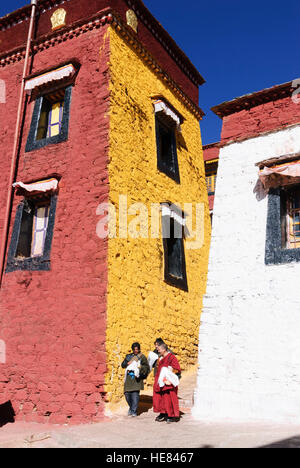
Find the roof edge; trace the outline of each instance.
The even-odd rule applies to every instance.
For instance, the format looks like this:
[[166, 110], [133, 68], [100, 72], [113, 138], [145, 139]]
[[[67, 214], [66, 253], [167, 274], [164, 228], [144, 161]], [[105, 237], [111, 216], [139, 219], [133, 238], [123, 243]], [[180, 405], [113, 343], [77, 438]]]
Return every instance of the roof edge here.
[[203, 149], [205, 149], [216, 148], [214, 147], [219, 148], [220, 146], [220, 141], [219, 141], [217, 142], [216, 142], [208, 144], [202, 146]]
[[194, 75], [198, 85], [200, 86], [207, 82], [205, 80], [191, 61], [183, 51], [172, 37], [162, 25], [152, 14], [150, 10], [145, 6], [142, 0], [126, 0], [126, 4], [134, 10], [137, 15], [146, 26], [145, 20], [150, 20], [160, 31], [166, 40], [172, 48], [176, 50], [178, 54], [190, 69], [190, 70]]
[[290, 96], [295, 89], [292, 84], [297, 80], [293, 80], [288, 82], [268, 88], [233, 99], [233, 100], [224, 102], [218, 105], [211, 108], [214, 113], [221, 118], [245, 110], [247, 110], [265, 103], [272, 101], [278, 100]]
[[[174, 55], [181, 60], [197, 85], [200, 86], [204, 84], [205, 80], [191, 61], [166, 30], [152, 14], [141, 0], [125, 0], [129, 8], [133, 9], [139, 18], [144, 24], [161, 43], [166, 50], [173, 50]], [[9, 27], [12, 27], [22, 21], [29, 20], [31, 12], [31, 5], [29, 4], [0, 18], [0, 31]], [[46, 10], [50, 8], [57, 7], [65, 3], [65, 0], [39, 0], [37, 8]], [[156, 29], [157, 34], [154, 33]]]

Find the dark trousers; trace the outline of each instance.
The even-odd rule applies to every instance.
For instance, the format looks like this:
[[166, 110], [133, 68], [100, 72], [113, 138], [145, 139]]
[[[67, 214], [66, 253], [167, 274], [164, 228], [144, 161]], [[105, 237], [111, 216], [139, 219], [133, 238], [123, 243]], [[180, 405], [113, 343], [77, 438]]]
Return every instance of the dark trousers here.
[[129, 407], [129, 410], [130, 414], [137, 414], [138, 406], [139, 405], [140, 393], [139, 391], [133, 391], [131, 392], [125, 392], [125, 397]]

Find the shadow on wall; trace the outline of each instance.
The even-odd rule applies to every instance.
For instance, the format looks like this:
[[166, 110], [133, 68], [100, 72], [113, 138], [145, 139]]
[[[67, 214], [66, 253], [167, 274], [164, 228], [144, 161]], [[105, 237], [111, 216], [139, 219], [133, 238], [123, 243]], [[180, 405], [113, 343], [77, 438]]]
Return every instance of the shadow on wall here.
[[300, 436], [296, 436], [291, 438], [276, 442], [272, 444], [261, 447], [258, 448], [300, 448]]
[[9, 423], [14, 423], [15, 421], [15, 414], [11, 401], [9, 401], [5, 403], [0, 405], [0, 428], [4, 426]]
[[267, 197], [268, 193], [265, 189], [260, 179], [258, 179], [254, 189], [253, 192], [256, 196], [257, 201], [261, 201]]

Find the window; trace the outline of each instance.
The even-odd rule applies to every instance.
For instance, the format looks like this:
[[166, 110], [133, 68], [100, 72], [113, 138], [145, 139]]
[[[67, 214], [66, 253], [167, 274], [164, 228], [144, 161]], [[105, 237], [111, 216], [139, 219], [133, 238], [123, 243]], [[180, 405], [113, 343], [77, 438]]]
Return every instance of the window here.
[[165, 121], [160, 115], [156, 114], [156, 130], [157, 152], [157, 162], [158, 170], [164, 173], [178, 183], [180, 183], [179, 169], [178, 164], [176, 141], [176, 126], [170, 123]]
[[185, 257], [184, 244], [183, 240], [184, 236], [184, 222], [181, 210], [176, 207], [175, 209], [173, 205], [167, 205], [163, 204], [162, 219], [163, 244], [164, 248], [165, 272], [164, 270], [165, 281], [169, 284], [177, 287], [185, 291], [188, 291]]
[[45, 242], [48, 224], [49, 214], [49, 202], [45, 202], [40, 204], [35, 204], [31, 201], [25, 200], [24, 204], [17, 250], [16, 257], [21, 259], [25, 258], [42, 256], [44, 251]]
[[212, 160], [208, 161], [205, 161], [205, 166], [206, 180], [208, 195], [214, 195], [215, 193], [216, 182], [218, 169], [218, 160]]
[[53, 195], [43, 199], [25, 198], [18, 206], [8, 255], [7, 272], [18, 270], [50, 270], [50, 255], [54, 226], [54, 222], [57, 199], [57, 195]]
[[35, 104], [30, 130], [26, 146], [26, 153], [43, 147], [49, 144], [56, 144], [68, 140], [69, 118], [72, 86], [67, 87], [38, 97]]
[[266, 264], [273, 264], [288, 263], [294, 261], [300, 261], [300, 186], [282, 188], [270, 189], [269, 193], [268, 210], [267, 230], [266, 249], [266, 256], [265, 260]]
[[216, 174], [206, 175], [206, 181], [207, 185], [208, 195], [214, 195], [215, 191], [216, 178]]
[[65, 91], [51, 95], [45, 96], [43, 99], [39, 122], [38, 125], [37, 140], [41, 140], [46, 138], [50, 138], [56, 136], [60, 134], [62, 129], [63, 112], [64, 102], [64, 92]]
[[282, 247], [289, 249], [300, 248], [300, 188], [296, 188], [298, 189], [283, 190], [281, 194], [281, 213], [282, 235]]

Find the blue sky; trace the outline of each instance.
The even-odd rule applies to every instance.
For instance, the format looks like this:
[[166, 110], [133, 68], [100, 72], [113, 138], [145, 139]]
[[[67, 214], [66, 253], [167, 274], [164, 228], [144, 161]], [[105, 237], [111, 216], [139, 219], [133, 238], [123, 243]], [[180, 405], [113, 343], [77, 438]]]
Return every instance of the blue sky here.
[[203, 143], [207, 144], [219, 140], [222, 121], [210, 111], [211, 107], [233, 98], [295, 79], [300, 77], [300, 50], [298, 43], [300, 20], [300, 0], [291, 0], [287, 2], [275, 0], [252, 0], [248, 3], [244, 0], [200, 0], [185, 2], [178, 0], [144, 0], [145, 4], [168, 31], [188, 56], [207, 82], [200, 89], [199, 105], [207, 114], [201, 124]]
[[[298, 34], [300, 23], [300, 0], [291, 0], [287, 2], [264, 0], [253, 0], [249, 2], [241, 0], [198, 0], [184, 2], [180, 0], [144, 0], [145, 4], [167, 30], [188, 56], [206, 80], [206, 84], [201, 87], [199, 105], [207, 114], [201, 124], [203, 143], [207, 144], [216, 141], [220, 138], [221, 120], [210, 111], [211, 107], [220, 103], [248, 93], [256, 91], [300, 77]], [[30, 2], [19, 0], [2, 1], [0, 5], [0, 17]]]

